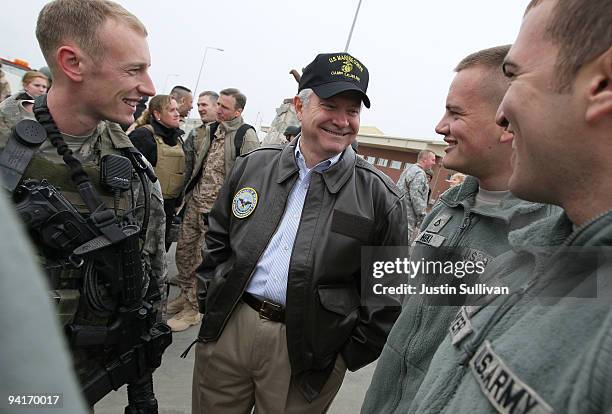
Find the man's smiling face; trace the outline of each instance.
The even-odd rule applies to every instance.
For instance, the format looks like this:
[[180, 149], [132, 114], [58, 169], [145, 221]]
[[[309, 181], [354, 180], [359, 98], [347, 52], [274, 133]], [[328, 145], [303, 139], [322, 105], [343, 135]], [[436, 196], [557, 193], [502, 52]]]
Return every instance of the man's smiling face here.
[[302, 126], [302, 145], [306, 145], [320, 159], [327, 159], [341, 152], [354, 141], [359, 130], [360, 120], [361, 98], [360, 94], [354, 91], [346, 91], [327, 99], [320, 98], [313, 92], [305, 105], [298, 99], [296, 103], [296, 110]]

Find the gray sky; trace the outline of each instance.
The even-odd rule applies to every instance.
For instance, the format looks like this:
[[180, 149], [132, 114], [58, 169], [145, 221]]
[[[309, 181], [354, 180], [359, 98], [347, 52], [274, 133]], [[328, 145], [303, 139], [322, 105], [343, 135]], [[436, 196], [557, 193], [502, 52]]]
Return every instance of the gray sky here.
[[[220, 2], [188, 0], [149, 1], [141, 0], [118, 0], [121, 4], [141, 19], [148, 29], [152, 63], [150, 72], [158, 93], [166, 93], [174, 84], [182, 84], [193, 90], [206, 46], [222, 48], [224, 52], [208, 50], [198, 91], [238, 87], [248, 98], [244, 114], [246, 121], [257, 126], [270, 124], [282, 99], [295, 95], [298, 86], [288, 71], [293, 68], [301, 70], [319, 53], [343, 51], [357, 5], [359, 0], [314, 0], [297, 2], [293, 0], [239, 0]], [[431, 0], [427, 1], [363, 0], [348, 52], [368, 66], [370, 74], [369, 96], [373, 107], [363, 110], [361, 124], [376, 126], [387, 134], [415, 138], [436, 138], [434, 127], [443, 113], [446, 94], [453, 75], [452, 68], [467, 54], [488, 47], [511, 43], [518, 32], [523, 12], [529, 0]], [[47, 0], [3, 0], [3, 11], [0, 15], [0, 56], [10, 59], [22, 58], [36, 69], [45, 63], [34, 36], [36, 16]], [[192, 110], [190, 117], [197, 117], [197, 112]]]

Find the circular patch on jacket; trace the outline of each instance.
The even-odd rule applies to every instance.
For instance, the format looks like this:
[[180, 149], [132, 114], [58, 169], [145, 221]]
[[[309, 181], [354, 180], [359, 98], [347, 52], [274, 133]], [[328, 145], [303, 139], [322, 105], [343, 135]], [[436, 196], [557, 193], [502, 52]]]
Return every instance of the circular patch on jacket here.
[[235, 195], [233, 199], [232, 206], [232, 211], [235, 217], [242, 219], [248, 217], [255, 210], [258, 200], [258, 196], [256, 190], [250, 187], [246, 187], [239, 190]]

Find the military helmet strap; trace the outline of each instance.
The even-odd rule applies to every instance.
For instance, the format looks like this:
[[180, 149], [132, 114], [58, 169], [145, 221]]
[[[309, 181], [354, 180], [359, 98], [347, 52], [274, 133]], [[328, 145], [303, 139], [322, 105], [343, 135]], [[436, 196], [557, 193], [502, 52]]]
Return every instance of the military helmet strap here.
[[47, 94], [36, 97], [33, 110], [36, 119], [45, 130], [49, 139], [70, 170], [70, 178], [74, 182], [81, 197], [90, 213], [91, 222], [113, 243], [123, 240], [126, 236], [119, 225], [116, 218], [114, 211], [108, 208], [103, 201], [92, 184], [80, 161], [74, 156], [72, 151], [65, 142], [47, 106]]

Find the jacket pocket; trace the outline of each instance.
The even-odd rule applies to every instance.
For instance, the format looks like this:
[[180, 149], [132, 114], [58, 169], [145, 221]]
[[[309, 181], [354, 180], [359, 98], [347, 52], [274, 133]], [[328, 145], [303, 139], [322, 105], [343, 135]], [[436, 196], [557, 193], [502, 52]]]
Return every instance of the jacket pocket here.
[[315, 345], [315, 360], [322, 361], [326, 361], [337, 354], [349, 338], [358, 320], [358, 310], [360, 303], [359, 296], [356, 289], [353, 285], [347, 284], [345, 285], [321, 285], [317, 287], [318, 298], [320, 304], [317, 308], [315, 322], [313, 329], [313, 342]]
[[206, 288], [205, 310], [210, 310], [214, 306], [217, 299], [220, 295], [225, 285], [225, 283], [229, 274], [233, 268], [233, 264], [226, 262], [220, 266], [224, 266], [218, 269], [215, 273], [214, 278], [208, 281]]
[[360, 306], [360, 299], [358, 293], [353, 285], [320, 285], [318, 288], [318, 293], [320, 302], [323, 308], [327, 310], [343, 316], [347, 316]]
[[362, 242], [369, 242], [374, 228], [374, 220], [364, 217], [358, 216], [338, 210], [334, 210], [333, 213], [331, 225], [331, 231], [337, 233], [356, 239]]

